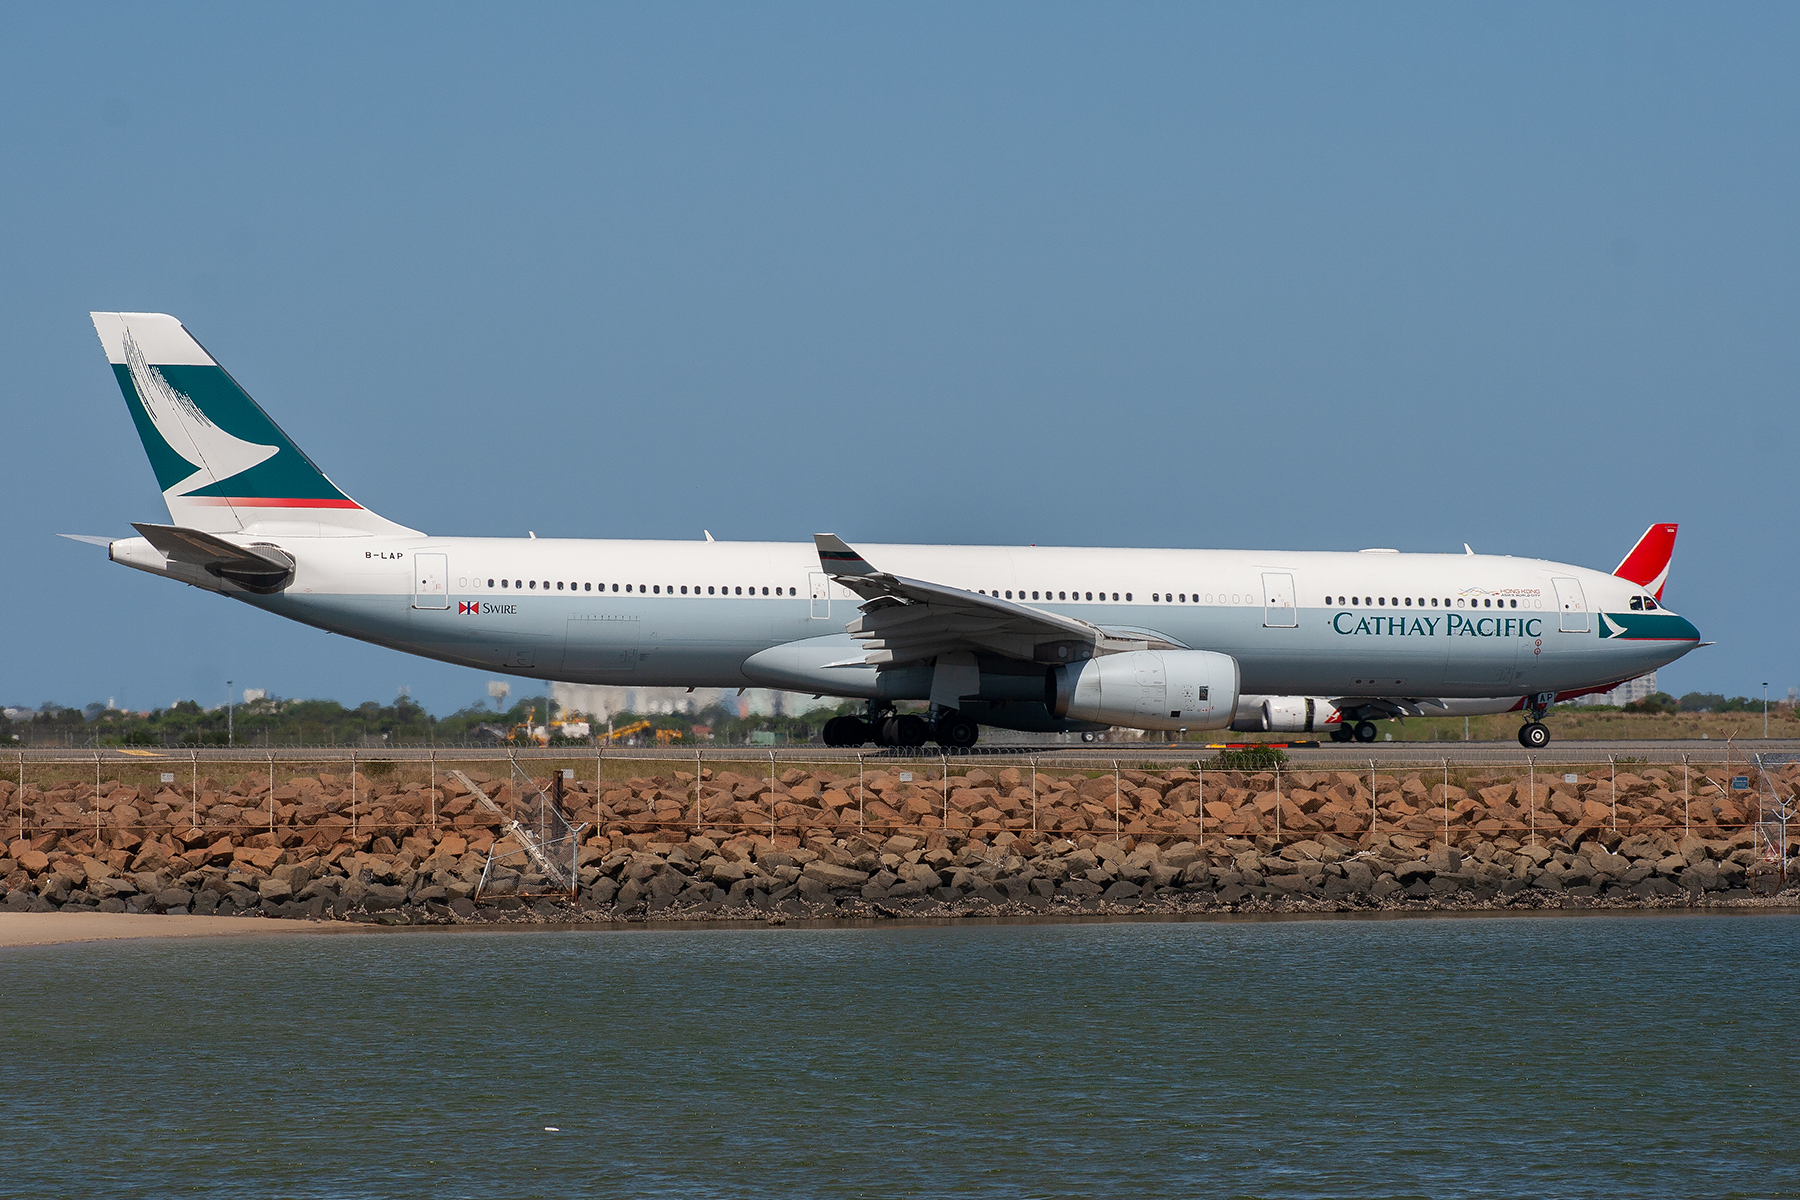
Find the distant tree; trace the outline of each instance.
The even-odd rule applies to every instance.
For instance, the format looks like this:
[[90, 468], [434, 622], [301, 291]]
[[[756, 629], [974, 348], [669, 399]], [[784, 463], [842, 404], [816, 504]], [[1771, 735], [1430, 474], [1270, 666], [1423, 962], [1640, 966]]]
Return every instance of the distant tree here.
[[1654, 714], [1673, 713], [1678, 711], [1679, 703], [1672, 695], [1659, 691], [1636, 701], [1629, 702], [1623, 706], [1623, 711], [1630, 713], [1645, 713]]

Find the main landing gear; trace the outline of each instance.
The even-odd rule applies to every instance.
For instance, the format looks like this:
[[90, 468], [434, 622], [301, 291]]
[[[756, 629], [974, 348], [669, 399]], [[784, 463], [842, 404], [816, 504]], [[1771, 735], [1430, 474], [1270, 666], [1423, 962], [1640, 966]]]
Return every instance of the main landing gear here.
[[1541, 721], [1547, 711], [1548, 704], [1555, 698], [1553, 692], [1535, 696], [1532, 707], [1528, 709], [1529, 721], [1523, 725], [1518, 734], [1519, 744], [1528, 749], [1540, 749], [1547, 745], [1551, 739], [1550, 731]]
[[1356, 741], [1367, 743], [1376, 741], [1379, 735], [1378, 727], [1370, 720], [1362, 720], [1354, 723], [1344, 722], [1333, 728], [1330, 735], [1333, 742], [1346, 743]]
[[916, 714], [896, 715], [891, 707], [877, 707], [871, 703], [868, 717], [840, 716], [827, 721], [821, 733], [825, 744], [832, 747], [857, 747], [871, 742], [882, 747], [919, 748], [932, 739], [946, 749], [965, 750], [974, 746], [979, 739], [980, 727], [976, 722], [955, 709], [940, 709], [931, 722]]

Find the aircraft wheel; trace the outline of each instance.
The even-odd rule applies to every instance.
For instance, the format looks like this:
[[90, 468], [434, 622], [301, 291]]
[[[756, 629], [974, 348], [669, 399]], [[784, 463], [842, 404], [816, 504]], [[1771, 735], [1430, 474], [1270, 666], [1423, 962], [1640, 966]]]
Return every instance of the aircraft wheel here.
[[891, 719], [889, 723], [890, 737], [895, 745], [908, 748], [922, 747], [930, 737], [930, 725], [922, 718], [913, 713]]
[[894, 718], [889, 718], [868, 722], [870, 735], [869, 740], [879, 747], [890, 747], [896, 744], [894, 737]]
[[822, 737], [825, 744], [831, 747], [848, 747], [859, 746], [868, 740], [868, 729], [861, 720], [853, 716], [839, 716], [827, 721], [822, 731]]
[[1367, 743], [1376, 741], [1378, 736], [1378, 730], [1373, 722], [1365, 720], [1357, 723], [1354, 730], [1354, 735], [1357, 741]]
[[952, 711], [939, 718], [935, 731], [936, 739], [941, 746], [950, 749], [966, 750], [974, 746], [978, 740], [980, 731], [978, 724], [963, 714]]
[[1532, 749], [1540, 749], [1547, 745], [1551, 739], [1550, 731], [1543, 723], [1534, 721], [1526, 724], [1521, 729], [1518, 736], [1521, 746]]
[[1330, 730], [1331, 740], [1336, 743], [1345, 743], [1353, 741], [1356, 736], [1354, 727], [1342, 723]]

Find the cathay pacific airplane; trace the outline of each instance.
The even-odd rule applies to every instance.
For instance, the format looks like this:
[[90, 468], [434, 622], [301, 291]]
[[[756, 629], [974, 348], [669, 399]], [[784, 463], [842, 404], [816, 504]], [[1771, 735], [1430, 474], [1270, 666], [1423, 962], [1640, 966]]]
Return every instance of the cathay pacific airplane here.
[[[831, 533], [795, 544], [431, 536], [368, 511], [330, 481], [175, 318], [159, 314], [91, 314], [167, 504], [169, 524], [136, 523], [139, 538], [79, 538], [107, 546], [112, 561], [192, 585], [325, 630], [442, 661], [521, 676], [593, 684], [778, 688], [867, 701], [867, 715], [834, 718], [823, 731], [827, 744], [971, 747], [984, 726], [1028, 731], [1226, 729], [1246, 693], [1308, 708], [1315, 696], [1371, 741], [1375, 718], [1440, 711], [1459, 698], [1523, 697], [1522, 744], [1546, 745], [1543, 710], [1560, 696], [1609, 687], [1673, 661], [1701, 643], [1694, 625], [1659, 604], [1677, 527], [1656, 524], [1614, 574], [1530, 558], [1491, 555], [896, 545], [851, 546]], [[899, 701], [928, 701], [928, 716], [895, 712]]]

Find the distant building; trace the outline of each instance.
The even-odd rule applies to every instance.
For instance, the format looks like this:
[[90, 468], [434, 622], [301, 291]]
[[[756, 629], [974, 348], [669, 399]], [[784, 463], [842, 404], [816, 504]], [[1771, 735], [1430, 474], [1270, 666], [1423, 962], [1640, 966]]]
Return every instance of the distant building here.
[[695, 714], [718, 704], [742, 718], [751, 715], [799, 715], [816, 708], [836, 708], [838, 699], [767, 689], [748, 689], [740, 696], [736, 689], [619, 686], [615, 685], [585, 685], [556, 682], [551, 684], [551, 699], [560, 711], [590, 714], [603, 727], [614, 715], [624, 712], [646, 715], [682, 713]]
[[1608, 692], [1579, 697], [1569, 703], [1579, 706], [1598, 706], [1603, 705], [1620, 706], [1645, 699], [1658, 690], [1655, 671], [1625, 682]]

